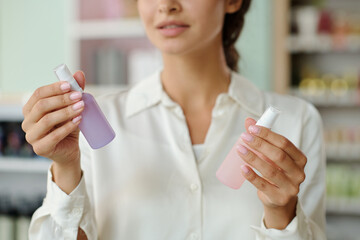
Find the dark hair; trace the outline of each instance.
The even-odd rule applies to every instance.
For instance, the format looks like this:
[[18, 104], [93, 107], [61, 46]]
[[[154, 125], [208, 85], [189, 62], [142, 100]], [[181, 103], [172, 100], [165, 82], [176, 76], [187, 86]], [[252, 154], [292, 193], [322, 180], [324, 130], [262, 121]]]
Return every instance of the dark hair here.
[[235, 49], [235, 44], [243, 28], [245, 20], [245, 13], [250, 9], [251, 0], [243, 0], [240, 8], [237, 12], [230, 14], [226, 14], [225, 17], [222, 35], [223, 39], [223, 46], [227, 64], [230, 69], [237, 72], [238, 70], [238, 63], [240, 56], [236, 48]]

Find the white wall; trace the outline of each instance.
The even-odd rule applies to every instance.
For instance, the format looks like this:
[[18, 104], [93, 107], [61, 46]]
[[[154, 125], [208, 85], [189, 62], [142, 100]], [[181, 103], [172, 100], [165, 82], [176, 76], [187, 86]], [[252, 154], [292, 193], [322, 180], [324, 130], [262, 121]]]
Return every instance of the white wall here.
[[247, 14], [243, 31], [237, 44], [237, 46], [240, 51], [241, 58], [240, 63], [240, 73], [256, 84], [260, 88], [266, 90], [271, 90], [273, 81], [272, 51], [273, 42], [272, 41], [272, 2], [275, 1], [265, 0], [253, 0], [250, 10]]
[[64, 23], [65, 9], [65, 1], [33, 0], [0, 0], [0, 93], [9, 93], [16, 92], [31, 91], [41, 85], [48, 84], [52, 81], [57, 81], [52, 72], [53, 68], [64, 61], [65, 55], [65, 27]]

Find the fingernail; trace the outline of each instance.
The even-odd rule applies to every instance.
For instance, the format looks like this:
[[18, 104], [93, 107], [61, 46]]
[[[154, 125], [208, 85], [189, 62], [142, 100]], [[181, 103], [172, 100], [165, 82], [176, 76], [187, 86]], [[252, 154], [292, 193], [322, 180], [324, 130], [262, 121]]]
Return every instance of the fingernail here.
[[249, 130], [251, 133], [258, 134], [260, 132], [260, 128], [254, 125], [251, 125], [249, 128]]
[[80, 115], [78, 116], [74, 118], [73, 118], [72, 122], [75, 123], [79, 122], [81, 120], [82, 116]]
[[60, 88], [62, 91], [66, 91], [70, 90], [70, 84], [66, 82], [64, 84], [63, 82], [60, 86]]
[[70, 95], [70, 99], [73, 100], [77, 100], [81, 98], [82, 97], [82, 93], [80, 92], [74, 92]]
[[246, 165], [242, 165], [241, 167], [242, 173], [243, 171], [246, 175], [247, 174], [251, 171], [249, 169]]
[[253, 136], [250, 134], [246, 132], [241, 134], [241, 138], [246, 141], [249, 142], [253, 141]]
[[80, 101], [78, 102], [72, 106], [73, 110], [75, 110], [75, 111], [80, 109], [84, 106], [84, 102], [82, 101]]
[[240, 145], [239, 146], [238, 144], [237, 149], [241, 154], [246, 155], [248, 151], [244, 146]]

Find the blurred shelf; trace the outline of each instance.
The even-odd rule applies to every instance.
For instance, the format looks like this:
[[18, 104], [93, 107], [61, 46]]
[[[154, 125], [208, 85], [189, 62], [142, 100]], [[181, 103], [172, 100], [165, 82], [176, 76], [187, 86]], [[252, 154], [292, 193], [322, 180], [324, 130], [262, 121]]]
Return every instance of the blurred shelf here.
[[22, 121], [24, 117], [23, 118], [22, 110], [22, 106], [15, 104], [4, 105], [0, 103], [0, 122], [3, 121]]
[[101, 95], [106, 94], [110, 94], [117, 93], [123, 91], [124, 91], [130, 88], [130, 85], [97, 85], [91, 84], [93, 85], [87, 85], [85, 89], [85, 92], [88, 92], [95, 96], [95, 97]]
[[[323, 93], [311, 94], [307, 94], [307, 90], [302, 91], [298, 88], [294, 88], [290, 90], [290, 93], [295, 96], [302, 98], [310, 102], [316, 106], [316, 107], [327, 108], [331, 107], [344, 108], [342, 107], [351, 108], [359, 108], [360, 106], [360, 91], [354, 90], [349, 90], [348, 93], [342, 96], [336, 96], [330, 93], [330, 91], [326, 91]], [[310, 90], [313, 91], [315, 90]]]
[[351, 215], [359, 216], [360, 218], [360, 200], [359, 198], [355, 199], [345, 199], [328, 197], [327, 199], [326, 206], [326, 210], [327, 214]]
[[22, 109], [24, 100], [26, 96], [26, 94], [0, 94], [0, 121], [22, 121], [23, 119]]
[[360, 164], [360, 144], [349, 144], [351, 143], [345, 144], [341, 144], [327, 143], [325, 144], [326, 148], [326, 155], [329, 161], [336, 162], [359, 162]]
[[133, 19], [108, 20], [92, 20], [77, 22], [74, 25], [72, 34], [74, 38], [82, 39], [103, 39], [135, 37], [147, 37], [143, 26], [139, 18], [135, 18]]
[[312, 38], [305, 39], [295, 35], [288, 37], [287, 43], [288, 45], [288, 50], [293, 54], [303, 53], [304, 54], [308, 54], [339, 53], [360, 54], [360, 35], [348, 36], [347, 38], [348, 42], [346, 46], [340, 47], [334, 47], [333, 42], [333, 38], [328, 35], [317, 36]]
[[331, 157], [327, 157], [327, 162], [330, 163], [336, 163], [343, 164], [341, 163], [348, 164], [352, 163], [356, 164], [360, 164], [360, 156], [357, 158], [345, 158]]
[[8, 157], [0, 157], [0, 172], [17, 173], [25, 172], [28, 173], [46, 173], [48, 170], [51, 163], [49, 160], [41, 158], [37, 159], [38, 158], [30, 158]]

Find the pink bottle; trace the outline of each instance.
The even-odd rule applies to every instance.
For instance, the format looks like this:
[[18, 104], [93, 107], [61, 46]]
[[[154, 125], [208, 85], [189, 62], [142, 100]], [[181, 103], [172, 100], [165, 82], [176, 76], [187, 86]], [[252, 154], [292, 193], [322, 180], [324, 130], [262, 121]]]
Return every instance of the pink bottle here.
[[[248, 147], [242, 140], [243, 139], [239, 138], [221, 165], [216, 173], [216, 177], [224, 184], [234, 189], [239, 189], [245, 180], [241, 172], [241, 166], [246, 164], [242, 159], [237, 152], [237, 147], [240, 143]], [[256, 125], [262, 126], [268, 128], [272, 127], [276, 119], [280, 113], [280, 111], [273, 107], [269, 107], [257, 122]]]
[[[94, 98], [91, 94], [87, 93], [83, 93], [82, 98], [85, 108], [81, 115], [82, 117], [79, 127], [80, 130], [89, 144], [93, 149], [97, 149], [102, 147], [106, 145], [112, 141], [115, 137], [115, 133], [102, 112]], [[71, 90], [76, 91], [83, 92], [83, 91], [74, 78], [66, 65], [62, 64], [54, 69], [56, 75], [60, 81], [67, 81], [71, 86]]]

